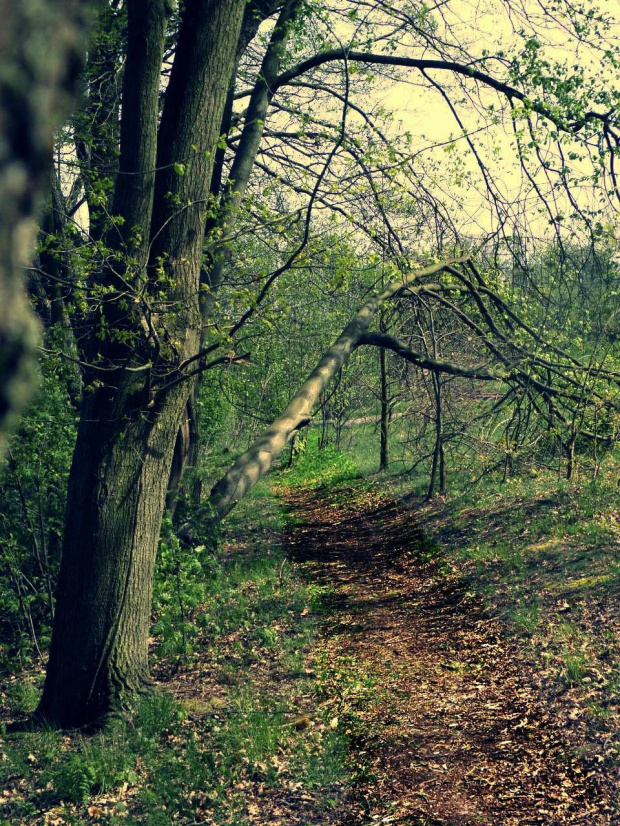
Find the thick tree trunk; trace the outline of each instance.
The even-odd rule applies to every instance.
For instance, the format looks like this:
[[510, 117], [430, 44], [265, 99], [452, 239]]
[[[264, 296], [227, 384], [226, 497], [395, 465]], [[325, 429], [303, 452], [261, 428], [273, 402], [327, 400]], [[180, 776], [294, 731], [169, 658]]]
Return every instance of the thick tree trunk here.
[[20, 0], [0, 0], [0, 166], [0, 451], [3, 446], [7, 429], [27, 400], [35, 383], [34, 352], [38, 337], [38, 327], [26, 299], [22, 270], [32, 254], [41, 195], [47, 188], [54, 133], [73, 100], [83, 44], [82, 12], [86, 4], [73, 0]]
[[39, 713], [47, 722], [66, 728], [89, 724], [149, 684], [147, 653], [151, 606], [151, 587], [173, 446], [185, 402], [185, 390], [181, 386], [168, 395], [163, 406], [146, 414], [139, 404], [130, 412], [126, 398], [115, 400], [102, 391], [88, 401], [83, 412], [69, 483], [66, 527], [53, 637], [47, 676]]
[[[159, 318], [137, 300], [127, 304], [119, 287], [119, 268], [101, 273], [111, 288], [107, 311], [112, 334], [91, 348], [101, 358], [92, 372], [102, 385], [84, 403], [69, 483], [65, 536], [48, 673], [38, 714], [52, 725], [71, 727], [92, 723], [149, 684], [147, 646], [150, 623], [152, 577], [175, 440], [190, 388], [182, 379], [182, 365], [197, 354], [200, 345], [201, 321], [198, 300], [203, 235], [213, 160], [246, 0], [187, 0], [157, 139], [158, 101], [166, 3], [162, 0], [130, 0], [128, 48], [121, 133], [120, 173], [114, 200], [115, 210], [125, 219], [117, 244], [118, 253], [132, 253], [123, 259], [122, 279], [141, 295], [151, 273], [160, 307], [163, 280], [167, 309]], [[188, 166], [188, 175], [178, 173], [180, 163]]]
[[[236, 67], [243, 53], [256, 34], [262, 21], [281, 8], [250, 99], [244, 125], [225, 188], [222, 190], [224, 166], [224, 148], [219, 148], [216, 154], [210, 194], [218, 208], [207, 220], [205, 230], [206, 244], [209, 252], [201, 274], [201, 311], [205, 324], [203, 330], [203, 345], [209, 328], [207, 323], [214, 306], [216, 293], [230, 259], [229, 245], [218, 240], [231, 234], [250, 179], [262, 137], [270, 103], [273, 96], [271, 87], [281, 68], [293, 22], [302, 5], [301, 0], [268, 1], [247, 3], [235, 57], [235, 67], [227, 98], [220, 133], [226, 135], [230, 128], [233, 109]], [[177, 438], [171, 473], [167, 506], [173, 514], [176, 507], [179, 488], [186, 468], [195, 466], [201, 450], [199, 425], [196, 417], [188, 410], [189, 431], [183, 422]], [[196, 505], [200, 502], [201, 485], [196, 479], [191, 498]], [[203, 376], [198, 376], [192, 393], [195, 398], [199, 397]]]

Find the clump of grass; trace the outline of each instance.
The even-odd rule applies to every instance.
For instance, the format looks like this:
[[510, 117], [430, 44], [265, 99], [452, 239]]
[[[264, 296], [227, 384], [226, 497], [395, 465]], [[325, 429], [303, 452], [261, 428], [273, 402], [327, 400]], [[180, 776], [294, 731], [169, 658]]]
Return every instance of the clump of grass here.
[[350, 452], [338, 449], [333, 445], [327, 445], [321, 451], [318, 446], [318, 434], [312, 432], [307, 439], [305, 451], [297, 457], [291, 468], [283, 468], [280, 473], [280, 483], [287, 486], [302, 487], [306, 489], [315, 489], [321, 487], [332, 487], [359, 477], [359, 471], [356, 461]]
[[26, 678], [16, 681], [9, 685], [3, 698], [7, 706], [10, 716], [23, 717], [30, 714], [35, 711], [39, 698], [39, 686], [33, 680]]
[[565, 651], [562, 656], [563, 662], [563, 675], [566, 681], [570, 685], [577, 685], [582, 684], [587, 673], [588, 665], [586, 658], [582, 652], [571, 652]]
[[511, 623], [520, 631], [533, 636], [541, 621], [540, 601], [535, 597], [531, 602], [527, 603], [520, 599], [515, 606], [510, 610], [508, 615]]

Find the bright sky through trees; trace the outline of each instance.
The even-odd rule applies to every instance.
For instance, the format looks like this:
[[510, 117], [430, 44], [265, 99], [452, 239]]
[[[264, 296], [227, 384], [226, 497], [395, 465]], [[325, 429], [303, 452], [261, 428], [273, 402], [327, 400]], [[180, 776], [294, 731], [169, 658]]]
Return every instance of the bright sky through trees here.
[[[448, 199], [452, 216], [466, 235], [477, 236], [498, 228], [498, 207], [504, 220], [528, 224], [530, 233], [543, 236], [548, 232], [552, 215], [568, 221], [573, 208], [552, 174], [566, 165], [570, 153], [570, 186], [580, 207], [592, 211], [609, 230], [615, 223], [611, 205], [593, 199], [591, 184], [599, 149], [609, 149], [591, 140], [587, 149], [565, 134], [557, 135], [548, 122], [543, 126], [534, 118], [535, 135], [524, 135], [528, 128], [520, 119], [519, 106], [512, 113], [505, 95], [440, 69], [423, 72], [391, 66], [366, 67], [350, 63], [349, 72], [372, 74], [372, 92], [353, 83], [351, 102], [368, 108], [369, 99], [375, 116], [384, 110], [386, 135], [410, 141], [406, 151], [415, 161], [416, 172]], [[584, 97], [586, 103], [604, 113], [605, 101], [596, 102], [587, 92], [591, 84], [599, 96], [605, 92], [616, 102], [620, 93], [620, 72], [609, 49], [620, 44], [620, 6], [614, 2], [600, 3], [600, 16], [588, 7], [573, 6], [573, 22], [555, 4], [528, 0], [518, 3], [455, 0], [421, 7], [402, 3], [395, 13], [386, 2], [356, 4], [354, 14], [342, 4], [334, 3], [342, 12], [337, 26], [327, 17], [323, 36], [327, 45], [363, 50], [365, 33], [380, 24], [384, 39], [372, 48], [388, 55], [453, 61], [479, 69], [499, 80], [513, 85], [517, 71], [536, 71], [540, 76], [537, 84], [543, 101], [558, 88], [552, 77], [565, 83], [567, 96]], [[516, 147], [515, 129], [521, 133], [521, 159]], [[551, 211], [541, 208], [541, 192], [549, 202]], [[596, 33], [605, 32], [604, 42]], [[576, 38], [575, 26], [582, 31]]]

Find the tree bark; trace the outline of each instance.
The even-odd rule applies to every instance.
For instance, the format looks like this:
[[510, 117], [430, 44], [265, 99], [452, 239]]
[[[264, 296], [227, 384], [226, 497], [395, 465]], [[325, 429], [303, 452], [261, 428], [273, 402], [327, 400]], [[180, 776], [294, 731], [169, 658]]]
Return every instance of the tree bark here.
[[443, 415], [442, 392], [441, 374], [436, 370], [432, 377], [432, 381], [435, 405], [435, 444], [429, 483], [426, 499], [429, 501], [435, 497], [437, 477], [439, 477], [439, 492], [441, 495], [445, 493], [445, 459], [443, 439]]
[[[149, 686], [147, 650], [150, 621], [152, 580], [174, 444], [189, 392], [188, 384], [165, 381], [199, 350], [201, 331], [198, 291], [204, 229], [213, 161], [246, 0], [187, 0], [157, 139], [153, 141], [158, 115], [159, 82], [166, 3], [136, 0], [129, 4], [130, 21], [128, 57], [123, 95], [134, 108], [123, 107], [120, 170], [146, 174], [120, 176], [115, 205], [121, 215], [132, 216], [120, 243], [131, 250], [134, 269], [123, 273], [126, 280], [142, 288], [145, 279], [144, 258], [148, 251], [146, 295], [151, 281], [160, 293], [164, 282], [166, 312], [150, 323], [160, 325], [154, 334], [145, 332], [137, 309], [126, 317], [133, 338], [130, 346], [111, 337], [96, 346], [111, 376], [89, 394], [83, 408], [70, 478], [64, 544], [48, 673], [38, 714], [53, 726], [68, 727], [88, 725], [125, 702], [127, 698]], [[132, 97], [130, 88], [138, 75], [142, 78], [142, 96]], [[180, 163], [192, 165], [191, 174], [179, 174]], [[115, 287], [118, 272], [102, 274]], [[147, 170], [159, 169], [154, 183]]]
[[[388, 467], [388, 428], [389, 406], [386, 351], [383, 347], [379, 349], [380, 363], [380, 470], [386, 470]], [[380, 321], [380, 329], [382, 333], [385, 332], [385, 326], [383, 318]]]
[[66, 523], [51, 650], [44, 691], [38, 713], [49, 723], [63, 727], [79, 727], [94, 721], [149, 685], [147, 653], [151, 606], [151, 587], [173, 445], [185, 400], [183, 388], [178, 387], [174, 396], [146, 417], [140, 403], [130, 412], [125, 394], [117, 398], [100, 393], [88, 400], [83, 410], [69, 483]]
[[[263, 134], [269, 106], [274, 94], [273, 86], [280, 70], [295, 17], [302, 5], [300, 0], [284, 0], [280, 13], [263, 60], [257, 81], [251, 95], [238, 148], [235, 154], [229, 176], [227, 190], [220, 205], [217, 223], [217, 234], [225, 238], [229, 235], [234, 225], [242, 198], [247, 188]], [[223, 244], [216, 244], [211, 264], [203, 274], [203, 280], [210, 289], [215, 289], [219, 286], [229, 255], [228, 245], [225, 240]], [[208, 312], [211, 302], [207, 300], [204, 304], [203, 312]]]
[[[206, 221], [205, 234], [208, 256], [201, 273], [201, 311], [204, 323], [203, 332], [203, 344], [206, 338], [207, 322], [213, 310], [215, 295], [230, 259], [230, 251], [227, 239], [234, 227], [250, 178], [258, 152], [273, 92], [271, 87], [280, 70], [295, 17], [301, 7], [301, 0], [285, 0], [281, 2], [250, 2], [246, 7], [235, 58], [235, 67], [224, 110], [221, 133], [226, 134], [230, 127], [234, 96], [234, 83], [238, 61], [257, 32], [261, 22], [282, 6], [269, 43], [249, 103], [239, 145], [235, 154], [225, 189], [221, 191], [224, 166], [224, 148], [219, 148], [216, 154], [210, 194], [214, 201], [213, 215]], [[173, 462], [173, 472], [169, 481], [168, 501], [172, 512], [176, 508], [177, 494], [185, 469], [193, 464], [200, 454], [200, 428], [197, 419], [192, 416], [193, 409], [188, 405], [189, 438], [185, 438], [182, 425], [178, 435]], [[197, 398], [202, 384], [202, 376], [197, 376], [192, 395]], [[201, 485], [196, 484], [194, 501], [198, 505]]]
[[24, 0], [18, 3], [8, 0], [0, 0], [0, 190], [0, 452], [4, 445], [7, 431], [28, 399], [36, 381], [34, 352], [38, 339], [38, 327], [25, 296], [23, 269], [32, 254], [41, 199], [48, 186], [54, 133], [74, 99], [84, 43], [83, 3], [73, 0]]

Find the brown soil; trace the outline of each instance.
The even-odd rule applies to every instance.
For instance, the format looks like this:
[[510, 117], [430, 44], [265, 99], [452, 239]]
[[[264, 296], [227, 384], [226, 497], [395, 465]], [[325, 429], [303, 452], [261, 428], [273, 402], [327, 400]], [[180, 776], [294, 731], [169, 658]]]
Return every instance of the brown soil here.
[[592, 737], [581, 707], [571, 694], [543, 674], [535, 655], [518, 639], [508, 637], [503, 626], [455, 574], [446, 571], [437, 560], [424, 560], [424, 547], [413, 510], [400, 504], [341, 491], [333, 493], [287, 493], [288, 507], [297, 524], [286, 537], [288, 552], [303, 566], [312, 581], [335, 587], [324, 629], [324, 647], [335, 670], [347, 658], [364, 674], [372, 674], [374, 701], [351, 702], [352, 763], [358, 778], [341, 826], [368, 824], [427, 824], [431, 826], [553, 824], [620, 824], [617, 793], [618, 767], [605, 760]]

